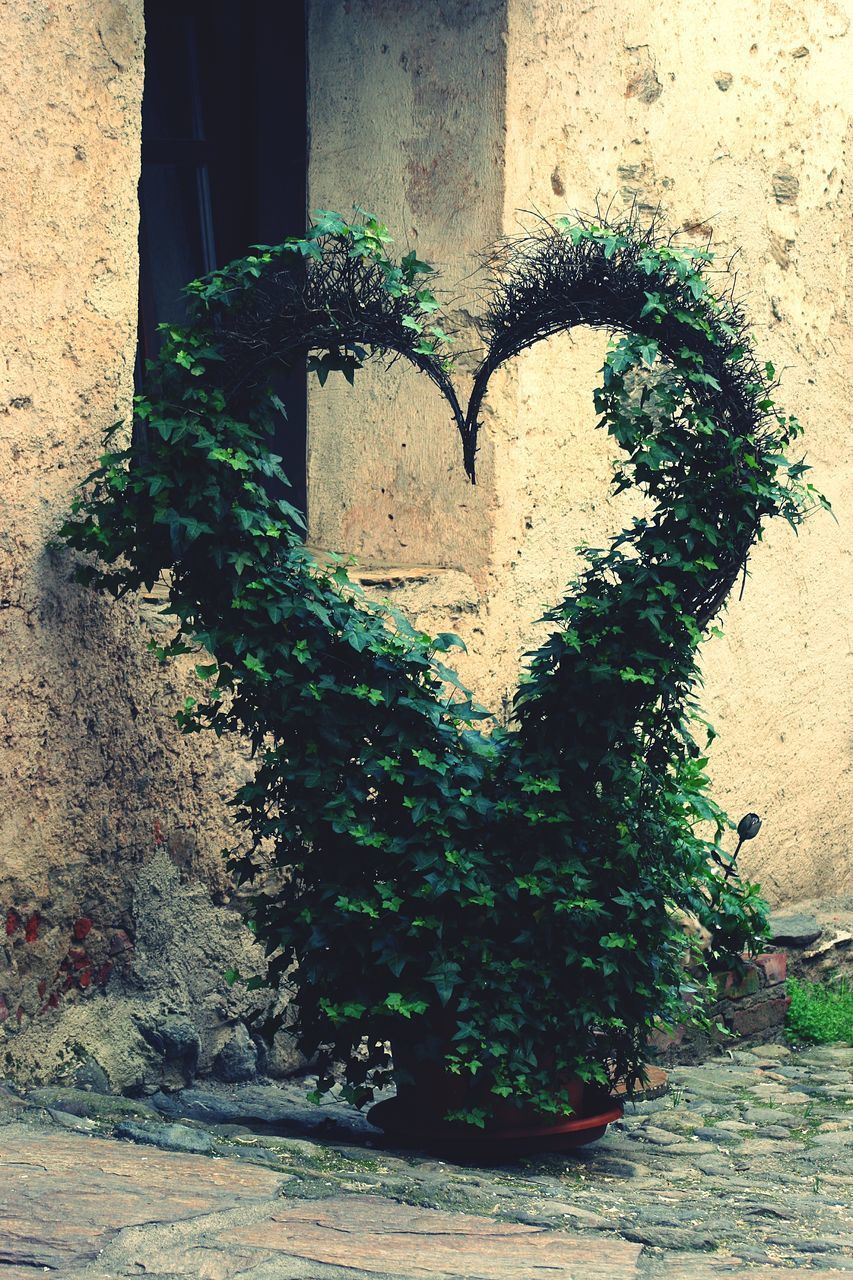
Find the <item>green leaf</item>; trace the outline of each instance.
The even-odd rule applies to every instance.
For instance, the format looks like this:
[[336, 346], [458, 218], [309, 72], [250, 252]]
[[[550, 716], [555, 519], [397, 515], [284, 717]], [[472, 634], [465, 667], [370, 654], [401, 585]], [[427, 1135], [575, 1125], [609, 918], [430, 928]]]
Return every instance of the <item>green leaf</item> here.
[[423, 274], [433, 273], [435, 268], [428, 263], [418, 259], [414, 251], [410, 251], [401, 260], [401, 268], [407, 280], [411, 281], [416, 275]]

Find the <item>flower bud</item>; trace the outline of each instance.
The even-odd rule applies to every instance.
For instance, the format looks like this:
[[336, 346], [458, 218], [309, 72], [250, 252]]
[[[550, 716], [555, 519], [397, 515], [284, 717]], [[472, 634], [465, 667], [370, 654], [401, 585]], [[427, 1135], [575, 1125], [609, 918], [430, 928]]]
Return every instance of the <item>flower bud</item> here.
[[737, 833], [741, 841], [753, 839], [758, 833], [762, 824], [761, 818], [756, 813], [747, 813], [740, 821], [737, 827]]

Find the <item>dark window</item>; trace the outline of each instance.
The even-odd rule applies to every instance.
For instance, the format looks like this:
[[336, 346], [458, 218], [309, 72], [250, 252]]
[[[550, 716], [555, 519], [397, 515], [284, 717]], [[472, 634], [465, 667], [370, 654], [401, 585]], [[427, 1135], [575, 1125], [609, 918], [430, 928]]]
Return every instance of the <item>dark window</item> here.
[[[304, 6], [295, 0], [146, 0], [145, 82], [142, 117], [142, 174], [140, 184], [140, 307], [138, 381], [144, 379], [144, 365], [159, 349], [158, 323], [181, 322], [185, 314], [181, 290], [189, 280], [246, 253], [252, 243], [274, 244], [305, 229], [307, 140]], [[288, 421], [283, 423], [276, 443], [293, 486], [290, 501], [305, 509], [305, 380], [303, 370], [295, 370], [276, 390], [288, 409]]]

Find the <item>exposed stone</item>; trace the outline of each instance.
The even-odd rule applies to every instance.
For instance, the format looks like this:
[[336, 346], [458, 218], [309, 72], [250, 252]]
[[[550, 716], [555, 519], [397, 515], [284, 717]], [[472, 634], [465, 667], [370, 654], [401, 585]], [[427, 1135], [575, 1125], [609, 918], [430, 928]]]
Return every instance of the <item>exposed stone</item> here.
[[[774, 1157], [780, 1155], [784, 1149], [778, 1140], [759, 1138], [745, 1138], [738, 1149], [735, 1158], [737, 1166], [743, 1168], [748, 1166], [744, 1162], [751, 1157], [767, 1156]], [[789, 1133], [785, 1139], [790, 1151], [801, 1150], [802, 1146], [795, 1146]]]
[[804, 948], [816, 941], [821, 936], [821, 928], [815, 916], [803, 914], [781, 914], [773, 913], [770, 918], [771, 938], [776, 945]]
[[75, 1084], [77, 1088], [103, 1094], [109, 1093], [110, 1087], [109, 1077], [97, 1061], [89, 1056], [78, 1068], [74, 1077]]
[[849, 1069], [851, 1052], [850, 1047], [842, 1044], [817, 1046], [809, 1049], [806, 1056], [809, 1063], [828, 1063], [832, 1066], [837, 1066]]
[[625, 98], [635, 97], [647, 105], [657, 101], [663, 91], [661, 83], [653, 67], [645, 65], [628, 83], [625, 90]]
[[631, 1136], [656, 1145], [667, 1146], [677, 1142], [678, 1139], [676, 1135], [664, 1129], [649, 1125], [648, 1124]]
[[718, 981], [718, 990], [720, 995], [732, 1000], [743, 998], [758, 991], [760, 984], [760, 976], [758, 970], [751, 965], [743, 975], [732, 972], [728, 972], [722, 975]]
[[220, 1233], [216, 1239], [223, 1246], [248, 1245], [327, 1266], [349, 1267], [359, 1274], [416, 1280], [427, 1276], [442, 1280], [477, 1280], [486, 1275], [492, 1280], [515, 1280], [519, 1275], [543, 1272], [557, 1280], [583, 1275], [585, 1280], [634, 1280], [639, 1250], [619, 1241], [596, 1237], [592, 1240], [524, 1225], [391, 1204], [376, 1197], [356, 1196], [330, 1198], [311, 1205], [282, 1205], [268, 1219], [237, 1230]]
[[75, 1115], [57, 1108], [47, 1108], [48, 1114], [53, 1122], [63, 1128], [73, 1132], [90, 1133], [98, 1128], [93, 1120]]
[[0, 1083], [0, 1124], [6, 1124], [20, 1117], [20, 1114], [27, 1108], [27, 1102], [4, 1084]]
[[[395, 1251], [412, 1224], [400, 1203], [453, 1218], [452, 1243], [463, 1238], [455, 1279], [477, 1256], [478, 1276], [501, 1275], [500, 1260], [489, 1270], [465, 1235], [475, 1218], [478, 1242], [527, 1275], [543, 1254], [561, 1275], [549, 1241], [576, 1242], [566, 1229], [587, 1232], [572, 1275], [586, 1279], [607, 1263], [620, 1274], [606, 1247], [613, 1241], [645, 1246], [637, 1266], [645, 1280], [747, 1280], [805, 1276], [803, 1265], [830, 1275], [847, 1267], [839, 1242], [847, 1238], [846, 1206], [853, 1191], [853, 1157], [846, 1091], [853, 1074], [853, 1048], [826, 1046], [773, 1061], [739, 1050], [733, 1059], [675, 1071], [677, 1096], [634, 1104], [600, 1142], [572, 1153], [532, 1156], [514, 1165], [474, 1168], [383, 1148], [384, 1138], [359, 1120], [347, 1128], [341, 1104], [310, 1111], [326, 1115], [310, 1141], [290, 1135], [304, 1126], [302, 1086], [232, 1086], [153, 1095], [151, 1102], [170, 1115], [166, 1124], [150, 1109], [133, 1119], [121, 1109], [138, 1103], [68, 1089], [69, 1105], [88, 1103], [95, 1117], [90, 1122], [31, 1103], [22, 1113], [12, 1093], [1, 1149], [10, 1161], [27, 1131], [16, 1115], [35, 1125], [78, 1123], [143, 1144], [136, 1153], [141, 1180], [148, 1176], [148, 1164], [170, 1158], [153, 1148], [202, 1144], [216, 1159], [206, 1165], [237, 1180], [252, 1165], [274, 1172], [284, 1198], [233, 1213], [224, 1226], [201, 1217], [162, 1229], [155, 1204], [151, 1226], [122, 1234], [99, 1256], [97, 1280], [135, 1275], [139, 1264], [155, 1275], [201, 1275], [270, 1280], [280, 1275], [315, 1280], [317, 1268], [343, 1248], [367, 1270], [339, 1272], [384, 1280], [408, 1276]], [[410, 1238], [431, 1262], [430, 1280], [445, 1276], [442, 1250], [431, 1254], [435, 1234], [418, 1226]], [[803, 1105], [799, 1082], [810, 1075], [826, 1078], [827, 1099]], [[88, 1137], [91, 1155], [77, 1157], [84, 1176], [115, 1143]], [[769, 1086], [774, 1090], [774, 1107], [750, 1107], [744, 1099]], [[396, 1270], [375, 1269], [380, 1247], [387, 1248]], [[523, 1265], [504, 1242], [506, 1236], [526, 1244]], [[248, 1126], [211, 1117], [239, 1113], [251, 1118]], [[348, 1228], [335, 1218], [337, 1201], [350, 1215]], [[41, 1130], [38, 1137], [64, 1142], [69, 1135]], [[770, 1256], [774, 1269], [752, 1269]], [[358, 1205], [362, 1198], [371, 1202], [363, 1217]], [[510, 1224], [533, 1235], [503, 1231]], [[305, 1216], [315, 1225], [303, 1235]], [[96, 1280], [94, 1269], [78, 1280]], [[225, 1231], [229, 1250], [220, 1254]], [[369, 1223], [386, 1223], [379, 1233]]]
[[709, 1141], [722, 1144], [729, 1144], [735, 1141], [735, 1136], [730, 1130], [716, 1127], [700, 1127], [694, 1131], [696, 1136], [703, 1140]]
[[607, 1157], [603, 1159], [596, 1159], [596, 1167], [599, 1173], [606, 1177], [621, 1179], [630, 1179], [641, 1178], [651, 1173], [650, 1169], [646, 1166], [625, 1158]]
[[763, 1045], [749, 1050], [753, 1057], [756, 1057], [777, 1063], [781, 1063], [792, 1056], [792, 1050], [785, 1045], [775, 1044], [770, 1045]]
[[148, 1145], [152, 1145], [168, 1151], [202, 1154], [209, 1154], [214, 1148], [214, 1139], [210, 1133], [179, 1124], [142, 1125], [129, 1121], [121, 1121], [114, 1129], [115, 1136]]
[[746, 1109], [743, 1116], [744, 1120], [753, 1124], [771, 1124], [780, 1126], [795, 1127], [799, 1122], [799, 1118], [787, 1115], [784, 1110], [770, 1107], [753, 1106]]
[[133, 944], [127, 932], [122, 929], [118, 929], [112, 932], [109, 944], [109, 954], [114, 957], [125, 953], [133, 949]]
[[761, 1000], [755, 1003], [735, 1005], [725, 1013], [726, 1022], [734, 1033], [740, 1036], [750, 1036], [777, 1027], [783, 1027], [790, 1001], [790, 997], [783, 995], [774, 998]]
[[845, 1129], [833, 1132], [819, 1132], [811, 1134], [809, 1141], [817, 1146], [838, 1147], [849, 1152], [853, 1151], [853, 1134]]
[[191, 1084], [196, 1074], [201, 1046], [198, 1032], [192, 1021], [186, 1017], [173, 1016], [159, 1019], [151, 1025], [142, 1025], [142, 1034], [152, 1047], [162, 1054], [165, 1063], [176, 1068], [182, 1078], [182, 1083]]
[[266, 1048], [262, 1063], [259, 1062], [259, 1068], [264, 1073], [276, 1079], [286, 1079], [305, 1071], [310, 1068], [310, 1063], [298, 1048], [294, 1034], [283, 1027], [275, 1033], [271, 1043]]
[[162, 1113], [170, 1117], [184, 1117], [207, 1123], [246, 1123], [250, 1125], [281, 1129], [292, 1134], [336, 1134], [343, 1138], [367, 1134], [378, 1138], [378, 1132], [363, 1115], [349, 1106], [331, 1100], [315, 1105], [307, 1101], [308, 1084], [302, 1080], [293, 1084], [253, 1085], [235, 1089], [196, 1086], [171, 1095], [160, 1093], [153, 1095], [149, 1102]]
[[213, 1074], [222, 1081], [230, 1083], [241, 1082], [253, 1079], [257, 1075], [258, 1051], [256, 1044], [251, 1040], [245, 1027], [240, 1023], [218, 1054], [213, 1063]]
[[817, 945], [806, 950], [801, 957], [804, 961], [812, 962], [829, 958], [835, 953], [846, 951], [853, 940], [853, 933], [846, 931], [840, 931], [827, 938], [823, 936], [819, 939]]
[[784, 951], [761, 954], [755, 958], [755, 963], [763, 972], [766, 983], [772, 985], [785, 980], [787, 971], [787, 956]]
[[56, 1086], [33, 1089], [27, 1095], [27, 1101], [31, 1104], [55, 1109], [79, 1116], [95, 1118], [103, 1118], [157, 1116], [155, 1109], [143, 1100], [111, 1095], [100, 1095], [81, 1090]]
[[773, 174], [773, 192], [777, 205], [794, 205], [798, 199], [800, 186], [799, 179], [791, 171], [783, 169]]
[[659, 1226], [639, 1226], [623, 1230], [624, 1237], [652, 1247], [667, 1249], [707, 1250], [713, 1248], [717, 1241], [715, 1234], [710, 1230], [694, 1230], [689, 1228], [661, 1225]]

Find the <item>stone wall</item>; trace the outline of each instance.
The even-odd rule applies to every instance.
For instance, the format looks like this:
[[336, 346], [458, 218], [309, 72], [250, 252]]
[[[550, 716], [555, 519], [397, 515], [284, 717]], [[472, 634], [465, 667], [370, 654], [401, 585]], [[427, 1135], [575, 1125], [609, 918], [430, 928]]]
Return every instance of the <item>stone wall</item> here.
[[119, 605], [88, 595], [69, 581], [70, 559], [47, 548], [79, 482], [95, 463], [105, 428], [129, 414], [137, 325], [137, 204], [143, 47], [142, 0], [91, 0], [76, 6], [47, 0], [8, 0], [0, 6], [0, 167], [2, 171], [3, 385], [0, 394], [0, 641], [3, 690], [0, 706], [0, 905], [6, 930], [0, 937], [0, 1066], [25, 1079], [72, 1073], [93, 1056], [117, 1087], [158, 1070], [158, 1056], [142, 1034], [163, 1016], [193, 1015], [204, 1063], [217, 1051], [240, 1007], [221, 976], [232, 955], [245, 959], [246, 938], [236, 914], [227, 908], [220, 850], [231, 838], [224, 801], [244, 765], [234, 750], [216, 755], [209, 744], [179, 740], [173, 718], [183, 683], [146, 653], [147, 634], [135, 604]]

